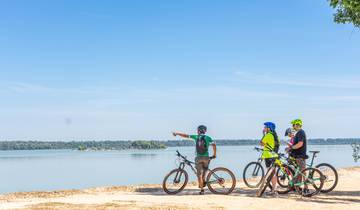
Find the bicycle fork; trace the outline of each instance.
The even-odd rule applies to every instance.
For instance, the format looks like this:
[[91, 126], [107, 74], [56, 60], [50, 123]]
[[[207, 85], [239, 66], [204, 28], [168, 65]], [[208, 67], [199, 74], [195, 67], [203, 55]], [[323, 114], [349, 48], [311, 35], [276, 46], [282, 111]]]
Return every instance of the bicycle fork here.
[[178, 171], [175, 176], [174, 179], [174, 181], [173, 182], [177, 184], [180, 183], [181, 177], [183, 173], [182, 172], [183, 168], [184, 170], [185, 165], [184, 163], [180, 163], [179, 168], [177, 168], [182, 170], [178, 170]]
[[[252, 176], [257, 176], [259, 172], [260, 168], [257, 164], [256, 165], [253, 172]], [[260, 157], [258, 160], [258, 164], [259, 162], [261, 165], [262, 160]]]

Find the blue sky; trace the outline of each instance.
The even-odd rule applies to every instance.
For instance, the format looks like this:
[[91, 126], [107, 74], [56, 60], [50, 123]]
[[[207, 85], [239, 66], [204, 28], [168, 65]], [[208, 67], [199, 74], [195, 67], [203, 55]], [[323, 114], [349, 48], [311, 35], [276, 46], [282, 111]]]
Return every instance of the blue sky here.
[[209, 128], [209, 134], [217, 138], [261, 138], [262, 122], [271, 120], [277, 123], [279, 133], [283, 133], [293, 118], [302, 118], [309, 137], [359, 137], [358, 120], [360, 113], [360, 31], [349, 25], [336, 25], [332, 20], [333, 11], [325, 0], [321, 1], [306, 0], [302, 1], [203, 1], [199, 0], [169, 1], [108, 1], [35, 1], [2, 0], [0, 7], [0, 140], [64, 140], [173, 139], [169, 133], [174, 130], [193, 132], [198, 124], [206, 124]]

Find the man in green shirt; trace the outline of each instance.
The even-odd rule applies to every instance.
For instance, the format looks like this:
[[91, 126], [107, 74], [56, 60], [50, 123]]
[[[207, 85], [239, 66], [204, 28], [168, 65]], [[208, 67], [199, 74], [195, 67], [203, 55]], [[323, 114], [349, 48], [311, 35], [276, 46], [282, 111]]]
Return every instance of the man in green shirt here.
[[195, 161], [197, 172], [198, 181], [200, 190], [200, 194], [203, 195], [204, 193], [204, 186], [205, 174], [209, 164], [210, 160], [208, 148], [211, 144], [212, 145], [213, 151], [213, 155], [210, 159], [216, 158], [216, 146], [211, 137], [210, 137], [206, 135], [205, 134], [207, 130], [206, 126], [202, 125], [199, 125], [197, 131], [198, 135], [190, 135], [182, 133], [177, 132], [173, 132], [174, 137], [175, 136], [182, 136], [180, 137], [191, 139], [195, 141], [196, 147], [196, 156]]

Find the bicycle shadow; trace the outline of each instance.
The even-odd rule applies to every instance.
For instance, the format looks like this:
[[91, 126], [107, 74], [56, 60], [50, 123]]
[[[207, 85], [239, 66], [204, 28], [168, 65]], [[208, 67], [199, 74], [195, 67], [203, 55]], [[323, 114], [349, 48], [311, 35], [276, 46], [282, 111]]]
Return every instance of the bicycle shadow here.
[[[342, 196], [360, 196], [360, 191], [333, 191], [327, 194], [326, 195]], [[360, 201], [360, 198], [359, 199]]]
[[[356, 203], [360, 203], [360, 191], [335, 191], [325, 194], [320, 194], [310, 198], [306, 197], [302, 197], [294, 193], [284, 194], [286, 195], [279, 195], [275, 198], [282, 199], [286, 200], [290, 199], [294, 199], [298, 201], [309, 202], [321, 203], [326, 204], [343, 204]], [[165, 193], [161, 187], [144, 187], [136, 189], [135, 188], [135, 192], [143, 194], [158, 196], [191, 196], [199, 194], [199, 189], [195, 188], [191, 188], [185, 189], [181, 192], [175, 195], [169, 195]], [[223, 195], [227, 196], [238, 197], [236, 196], [257, 198], [256, 193], [258, 189], [242, 188], [237, 188], [229, 195]], [[268, 196], [264, 195], [264, 196], [258, 199], [274, 199], [274, 196]], [[213, 195], [210, 191], [206, 189], [205, 191], [205, 195]]]
[[[323, 204], [343, 204], [360, 203], [360, 191], [332, 191], [334, 192], [319, 194], [312, 197], [303, 197], [293, 192], [289, 193], [290, 194], [280, 195], [276, 197], [276, 198], [283, 199], [287, 199], [285, 200], [292, 199], [298, 201], [307, 202], [311, 202]], [[269, 196], [269, 197], [264, 196], [263, 198], [274, 198], [274, 197]]]
[[[162, 187], [143, 187], [135, 189], [135, 192], [149, 195], [164, 196], [169, 196], [169, 194], [167, 194], [163, 191]], [[235, 188], [233, 192], [229, 195], [226, 196], [243, 196], [256, 197], [256, 194], [257, 190], [255, 189], [249, 189]], [[180, 192], [181, 193], [176, 194], [176, 196], [198, 195], [200, 190], [197, 188], [185, 188], [185, 189]], [[205, 195], [210, 195], [212, 194], [209, 190], [205, 188]]]
[[[145, 188], [141, 188], [135, 189], [135, 192], [149, 195], [162, 196], [172, 196], [166, 193], [165, 193], [161, 187], [143, 187]], [[190, 189], [185, 189], [180, 192], [181, 193], [176, 194], [176, 196], [181, 196], [194, 195], [198, 195], [200, 190], [198, 189], [188, 188]]]
[[346, 204], [349, 203], [360, 203], [360, 191], [332, 191], [332, 192], [325, 194], [320, 194], [319, 196], [315, 197], [315, 200], [310, 199], [314, 202], [323, 202], [342, 203]]

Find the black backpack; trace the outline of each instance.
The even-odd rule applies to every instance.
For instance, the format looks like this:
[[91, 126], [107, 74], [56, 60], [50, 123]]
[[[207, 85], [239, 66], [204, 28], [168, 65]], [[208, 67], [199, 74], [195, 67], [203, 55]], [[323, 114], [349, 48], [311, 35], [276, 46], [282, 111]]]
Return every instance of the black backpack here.
[[272, 136], [273, 135], [275, 142], [274, 151], [277, 153], [279, 151], [280, 143], [278, 136], [276, 132], [271, 132]]
[[197, 140], [196, 143], [196, 150], [197, 154], [205, 154], [208, 150], [208, 148], [206, 144], [206, 139], [205, 141], [206, 136], [204, 135], [199, 135]]

